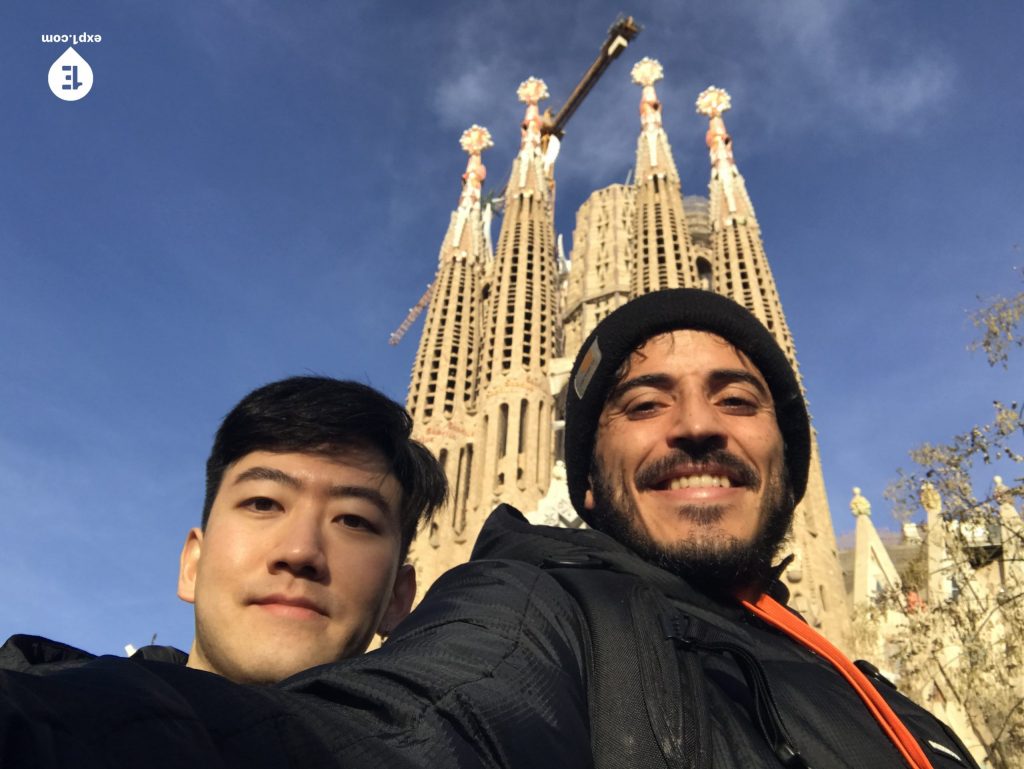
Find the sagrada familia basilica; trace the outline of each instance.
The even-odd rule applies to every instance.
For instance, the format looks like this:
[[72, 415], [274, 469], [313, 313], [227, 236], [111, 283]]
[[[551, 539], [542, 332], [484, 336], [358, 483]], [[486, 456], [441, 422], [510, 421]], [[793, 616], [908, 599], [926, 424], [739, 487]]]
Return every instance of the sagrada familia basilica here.
[[[726, 295], [748, 308], [771, 330], [796, 367], [795, 349], [763, 245], [761, 229], [736, 160], [723, 115], [731, 107], [729, 94], [713, 86], [698, 96], [696, 109], [708, 118], [707, 144], [710, 160], [708, 197], [684, 196], [655, 85], [664, 74], [658, 61], [646, 58], [633, 66], [632, 79], [639, 87], [641, 117], [632, 184], [617, 184], [595, 191], [578, 211], [569, 263], [559, 256], [553, 218], [553, 161], [539, 105], [548, 95], [544, 82], [532, 77], [520, 85], [517, 96], [525, 105], [520, 148], [503, 195], [504, 210], [496, 246], [492, 252], [488, 211], [480, 199], [486, 171], [480, 154], [493, 145], [487, 129], [473, 125], [460, 139], [469, 157], [461, 196], [441, 245], [438, 268], [413, 370], [407, 403], [419, 437], [443, 462], [453, 491], [449, 507], [415, 546], [414, 557], [425, 586], [446, 569], [466, 560], [483, 520], [498, 502], [510, 503], [540, 522], [572, 526], [580, 524], [569, 503], [560, 457], [565, 393], [572, 361], [584, 339], [602, 317], [636, 295], [672, 287], [702, 287]], [[807, 493], [796, 514], [791, 548], [796, 557], [786, 574], [795, 607], [834, 638], [846, 638], [849, 612], [820, 465], [816, 450]]]
[[[583, 525], [570, 505], [562, 458], [564, 408], [570, 368], [580, 345], [599, 320], [634, 296], [670, 287], [699, 287], [728, 296], [754, 313], [768, 327], [799, 373], [796, 351], [766, 254], [761, 228], [736, 159], [724, 116], [732, 105], [728, 92], [711, 86], [696, 97], [696, 110], [707, 118], [708, 196], [684, 195], [655, 85], [664, 77], [660, 63], [647, 57], [632, 67], [632, 80], [639, 88], [640, 116], [632, 181], [595, 190], [578, 210], [569, 259], [561, 255], [552, 216], [557, 135], [539, 105], [549, 94], [543, 81], [530, 77], [516, 92], [525, 106], [520, 145], [501, 197], [503, 211], [496, 246], [491, 239], [492, 205], [481, 196], [486, 173], [481, 154], [493, 144], [488, 130], [475, 124], [463, 133], [460, 144], [468, 155], [462, 191], [441, 244], [435, 280], [420, 305], [428, 303], [406, 403], [415, 423], [415, 435], [440, 458], [451, 484], [449, 506], [418, 539], [411, 554], [424, 589], [443, 572], [467, 559], [484, 519], [499, 502], [511, 503], [536, 523], [574, 527]], [[783, 576], [791, 595], [791, 605], [842, 648], [856, 648], [855, 605], [867, 606], [880, 591], [900, 589], [899, 553], [926, 553], [928, 563], [939, 570], [945, 551], [936, 538], [946, 530], [933, 499], [927, 504], [929, 537], [910, 526], [896, 547], [884, 546], [870, 519], [870, 506], [857, 489], [851, 508], [856, 518], [856, 548], [839, 556], [815, 438], [807, 492], [796, 512], [788, 549], [795, 556]], [[985, 739], [941, 681], [930, 681], [913, 694], [950, 723], [981, 759]], [[863, 652], [885, 662], [887, 633], [901, 626], [892, 616]], [[933, 577], [914, 600], [946, 600], [952, 587]]]

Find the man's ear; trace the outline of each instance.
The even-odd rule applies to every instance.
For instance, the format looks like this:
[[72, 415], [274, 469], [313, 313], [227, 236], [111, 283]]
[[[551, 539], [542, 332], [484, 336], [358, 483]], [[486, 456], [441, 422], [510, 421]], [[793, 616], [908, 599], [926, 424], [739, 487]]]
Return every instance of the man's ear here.
[[411, 564], [405, 563], [398, 569], [390, 602], [378, 626], [377, 633], [386, 638], [405, 617], [410, 613], [415, 596], [417, 583], [415, 569]]
[[592, 488], [593, 488], [592, 483], [588, 476], [588, 486], [586, 490], [583, 502], [584, 508], [587, 510], [595, 510], [596, 505]]
[[188, 533], [181, 552], [177, 592], [179, 598], [189, 603], [195, 603], [195, 591], [196, 577], [201, 551], [203, 532], [198, 528], [192, 528]]

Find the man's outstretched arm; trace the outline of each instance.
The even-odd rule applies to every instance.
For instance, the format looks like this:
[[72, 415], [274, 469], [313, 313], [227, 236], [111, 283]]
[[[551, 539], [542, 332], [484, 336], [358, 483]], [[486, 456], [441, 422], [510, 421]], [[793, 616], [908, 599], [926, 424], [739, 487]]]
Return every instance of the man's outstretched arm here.
[[247, 766], [360, 767], [364, 766], [483, 767], [541, 765], [590, 766], [590, 758], [581, 633], [572, 602], [551, 578], [536, 568], [510, 562], [476, 562], [444, 575], [419, 608], [380, 652], [305, 672], [275, 687], [241, 687], [216, 676], [170, 665], [103, 658], [76, 669], [40, 678], [12, 673], [0, 675], [0, 755], [3, 766]]

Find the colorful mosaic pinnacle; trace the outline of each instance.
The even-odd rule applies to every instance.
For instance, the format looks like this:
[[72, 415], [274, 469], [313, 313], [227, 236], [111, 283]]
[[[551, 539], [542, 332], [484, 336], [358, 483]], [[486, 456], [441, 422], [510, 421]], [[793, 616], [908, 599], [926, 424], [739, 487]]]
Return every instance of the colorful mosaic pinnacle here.
[[463, 150], [471, 155], [479, 155], [481, 152], [494, 146], [492, 138], [487, 128], [475, 124], [464, 131], [460, 139], [460, 145]]
[[656, 60], [649, 57], [645, 57], [636, 63], [632, 69], [631, 74], [632, 80], [635, 84], [643, 86], [651, 86], [656, 82], [663, 79], [664, 73], [662, 65]]
[[714, 86], [710, 86], [701, 93], [696, 102], [696, 109], [698, 113], [703, 114], [711, 118], [718, 117], [723, 113], [731, 108], [731, 98], [726, 90]]
[[[480, 189], [486, 176], [486, 168], [481, 160], [481, 153], [485, 150], [494, 146], [491, 136], [487, 128], [475, 124], [461, 134], [460, 143], [461, 148], [469, 154], [466, 170], [463, 176], [464, 184], [463, 205], [473, 205], [479, 200]], [[461, 238], [464, 222], [460, 220], [455, 233], [455, 237]]]
[[520, 101], [532, 105], [536, 105], [539, 101], [549, 98], [549, 93], [547, 87], [544, 81], [538, 78], [531, 77], [521, 83], [517, 90], [517, 96]]

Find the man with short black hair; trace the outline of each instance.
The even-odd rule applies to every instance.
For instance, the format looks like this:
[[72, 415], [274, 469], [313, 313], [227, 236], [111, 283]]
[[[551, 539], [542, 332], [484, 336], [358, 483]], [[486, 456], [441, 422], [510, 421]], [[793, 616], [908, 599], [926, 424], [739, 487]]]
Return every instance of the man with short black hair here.
[[[188, 656], [168, 647], [145, 647], [138, 653], [141, 659], [182, 663], [245, 683], [271, 683], [312, 667], [364, 652], [376, 631], [385, 634], [408, 614], [416, 589], [415, 572], [405, 559], [419, 523], [429, 519], [445, 497], [446, 481], [437, 460], [411, 437], [411, 420], [401, 407], [366, 384], [305, 375], [271, 383], [250, 393], [230, 411], [219, 427], [206, 466], [206, 491], [201, 526], [190, 530], [182, 550], [178, 595], [195, 606], [196, 636]], [[33, 637], [14, 637], [0, 653], [0, 666], [44, 673], [39, 664], [61, 665], [92, 658], [84, 652]]]
[[[267, 766], [293, 761], [307, 766], [528, 767], [740, 767], [804, 769], [977, 766], [954, 734], [865, 665], [854, 665], [787, 608], [774, 559], [806, 484], [811, 445], [809, 418], [795, 374], [769, 332], [749, 312], [727, 298], [697, 290], [681, 289], [640, 296], [607, 316], [585, 342], [570, 377], [566, 419], [566, 456], [570, 498], [591, 529], [569, 530], [530, 525], [517, 510], [502, 505], [488, 518], [469, 562], [444, 574], [381, 651], [297, 675], [270, 692], [217, 689], [218, 712], [205, 714], [203, 692], [195, 681], [165, 679], [165, 690], [186, 701], [215, 745], [192, 748], [190, 761], [238, 761], [237, 745], [215, 739], [254, 708], [270, 708], [276, 729], [272, 740], [251, 719], [246, 734]], [[9, 704], [23, 720], [41, 721], [16, 681], [9, 681]], [[132, 697], [156, 719], [168, 711], [151, 697]], [[180, 748], [186, 741], [162, 732], [157, 741]], [[74, 713], [55, 719], [62, 727], [81, 725]]]
[[250, 393], [226, 416], [217, 433], [207, 464], [203, 525], [190, 531], [182, 551], [178, 595], [195, 606], [196, 632], [187, 666], [218, 673], [240, 683], [272, 683], [311, 667], [364, 652], [376, 631], [386, 635], [410, 610], [416, 591], [415, 569], [404, 561], [419, 523], [428, 519], [444, 498], [446, 482], [436, 459], [420, 444], [410, 439], [411, 422], [405, 410], [372, 388], [352, 381], [306, 376], [271, 383]]

